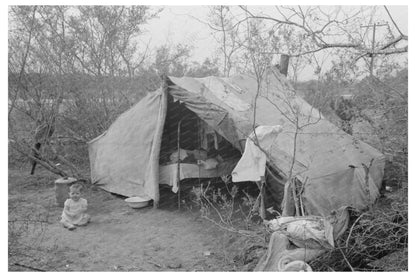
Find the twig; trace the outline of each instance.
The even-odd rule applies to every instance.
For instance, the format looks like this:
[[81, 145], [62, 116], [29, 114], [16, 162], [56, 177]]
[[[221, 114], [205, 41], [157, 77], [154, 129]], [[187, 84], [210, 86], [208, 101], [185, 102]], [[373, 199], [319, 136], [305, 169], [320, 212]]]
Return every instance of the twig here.
[[152, 264], [159, 268], [163, 268], [161, 267], [163, 266], [157, 263], [152, 261], [148, 261], [148, 263]]
[[340, 251], [344, 259], [350, 268], [353, 273], [354, 271], [354, 269], [349, 262], [346, 257], [341, 248], [339, 248]]
[[33, 270], [42, 272], [46, 272], [46, 270], [39, 268], [26, 265], [16, 262], [12, 265], [15, 265], [26, 268]]
[[8, 220], [8, 223], [15, 223], [19, 222], [30, 223], [41, 223], [39, 224], [45, 223], [49, 223], [49, 221], [47, 220], [40, 220], [24, 219], [15, 219], [11, 220]]
[[402, 37], [404, 37], [404, 35], [399, 28], [391, 15], [387, 7], [387, 6], [384, 5], [384, 7], [386, 11], [392, 22], [396, 28], [398, 32], [399, 32]]
[[201, 195], [209, 204], [215, 211], [219, 217], [222, 223], [223, 222], [225, 224], [227, 224], [227, 222], [226, 222], [221, 214], [221, 213], [208, 198], [209, 197], [204, 196], [206, 195]]
[[230, 227], [226, 227], [218, 223], [214, 220], [206, 216], [203, 216], [201, 217], [209, 221], [220, 228], [227, 231], [236, 233], [249, 237], [260, 237], [260, 236], [255, 234], [254, 232], [239, 230], [233, 227], [229, 228]]
[[358, 222], [365, 214], [364, 213], [360, 215], [355, 221], [351, 227], [349, 234], [346, 241], [346, 248], [348, 248], [349, 242], [353, 229]]

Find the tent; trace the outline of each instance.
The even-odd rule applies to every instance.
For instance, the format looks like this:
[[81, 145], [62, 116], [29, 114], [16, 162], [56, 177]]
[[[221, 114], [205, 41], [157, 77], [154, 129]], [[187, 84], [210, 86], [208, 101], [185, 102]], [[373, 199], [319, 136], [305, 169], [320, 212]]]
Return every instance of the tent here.
[[[89, 152], [92, 182], [102, 185], [105, 190], [130, 197], [144, 195], [154, 200], [156, 207], [159, 202], [159, 183], [168, 183], [175, 189], [176, 179], [201, 176], [207, 178], [231, 173], [236, 163], [231, 163], [215, 172], [201, 171], [201, 166], [190, 164], [186, 168], [182, 168], [180, 163], [167, 164], [174, 148], [181, 156], [180, 148], [197, 150], [206, 137], [202, 138], [201, 132], [209, 133], [212, 129], [224, 147], [234, 154], [233, 158], [240, 158], [248, 138], [253, 136], [255, 128], [263, 126], [279, 126], [280, 131], [271, 145], [264, 149], [267, 159], [267, 167], [281, 177], [283, 181], [290, 179], [297, 182], [286, 182], [283, 198], [284, 210], [288, 215], [294, 214], [292, 189], [297, 183], [301, 188], [299, 194], [306, 214], [326, 215], [342, 206], [349, 206], [359, 209], [364, 209], [378, 198], [384, 170], [384, 155], [375, 149], [347, 134], [325, 119], [321, 114], [298, 95], [286, 78], [274, 69], [269, 69], [263, 76], [259, 85], [254, 76], [242, 75], [227, 78], [213, 77], [198, 78], [182, 77], [167, 77], [162, 87], [146, 96], [140, 101], [118, 117], [105, 133], [89, 142]], [[258, 145], [261, 149], [261, 140]]]

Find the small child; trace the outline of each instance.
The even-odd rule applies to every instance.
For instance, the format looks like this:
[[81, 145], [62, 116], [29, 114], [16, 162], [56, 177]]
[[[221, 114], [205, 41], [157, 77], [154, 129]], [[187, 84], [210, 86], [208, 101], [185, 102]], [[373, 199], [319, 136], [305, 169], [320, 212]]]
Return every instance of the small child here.
[[82, 226], [87, 224], [90, 220], [90, 216], [86, 212], [88, 204], [86, 199], [81, 198], [81, 194], [82, 184], [75, 184], [70, 187], [69, 197], [71, 197], [65, 201], [64, 205], [64, 209], [63, 209], [61, 222], [66, 229], [73, 230], [78, 226]]

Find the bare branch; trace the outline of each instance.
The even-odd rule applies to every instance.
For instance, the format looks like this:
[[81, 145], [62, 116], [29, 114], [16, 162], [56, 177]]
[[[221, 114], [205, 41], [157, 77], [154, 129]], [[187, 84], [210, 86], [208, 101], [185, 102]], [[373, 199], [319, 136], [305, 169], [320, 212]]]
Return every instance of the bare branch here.
[[248, 18], [259, 19], [263, 19], [273, 21], [281, 24], [292, 25], [300, 28], [303, 29], [309, 33], [311, 31], [306, 28], [306, 27], [299, 24], [295, 22], [291, 21], [285, 21], [270, 17], [266, 16], [257, 16], [251, 13], [247, 8], [243, 6], [239, 6], [242, 10], [246, 12], [250, 15]]
[[399, 33], [400, 33], [401, 37], [402, 37], [406, 36], [401, 32], [400, 28], [397, 25], [390, 13], [387, 7], [387, 6], [384, 5], [384, 7], [392, 22], [396, 28]]
[[58, 175], [63, 176], [69, 176], [66, 172], [60, 169], [56, 166], [54, 165], [50, 162], [46, 160], [39, 158], [38, 158], [33, 155], [29, 154], [29, 152], [22, 149], [22, 146], [17, 142], [16, 142], [8, 144], [17, 151], [30, 159], [34, 160], [38, 163], [44, 167], [48, 170]]
[[408, 46], [405, 46], [405, 47], [394, 49], [382, 50], [376, 51], [370, 54], [374, 55], [389, 55], [394, 54], [407, 53], [408, 51]]

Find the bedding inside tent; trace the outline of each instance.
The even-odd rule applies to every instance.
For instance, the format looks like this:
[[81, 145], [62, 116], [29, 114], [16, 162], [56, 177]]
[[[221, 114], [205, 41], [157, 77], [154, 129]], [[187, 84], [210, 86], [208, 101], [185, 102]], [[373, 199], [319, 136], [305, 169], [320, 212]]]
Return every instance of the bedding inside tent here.
[[[168, 95], [168, 101], [166, 118], [163, 131], [159, 160], [159, 184], [166, 184], [172, 187], [173, 192], [177, 192], [178, 188], [178, 181], [185, 179], [202, 179], [219, 177], [229, 175], [241, 157], [240, 151], [232, 146], [231, 144], [206, 123], [179, 101], [175, 101], [172, 96]], [[204, 160], [215, 161], [211, 164], [198, 164], [198, 161], [206, 161]], [[178, 157], [182, 160], [178, 163]], [[178, 146], [180, 150], [178, 154]]]

